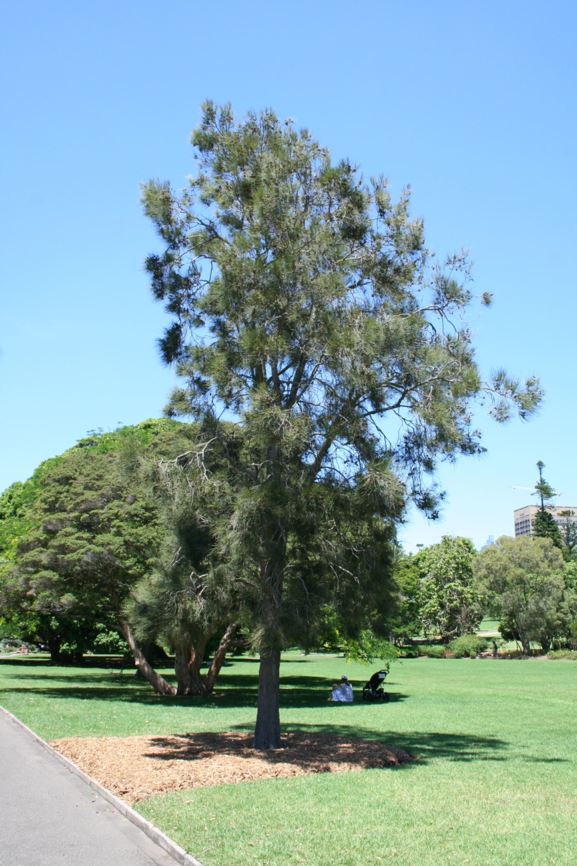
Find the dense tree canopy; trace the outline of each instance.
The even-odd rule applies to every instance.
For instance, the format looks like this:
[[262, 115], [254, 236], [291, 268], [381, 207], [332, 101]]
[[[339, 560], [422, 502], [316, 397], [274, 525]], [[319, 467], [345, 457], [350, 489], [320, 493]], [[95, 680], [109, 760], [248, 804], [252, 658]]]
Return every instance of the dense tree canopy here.
[[420, 615], [420, 572], [416, 560], [416, 556], [403, 553], [399, 549], [394, 566], [394, 578], [395, 588], [394, 603], [389, 623], [390, 635], [395, 643], [401, 643], [411, 639], [422, 632], [423, 627]]
[[532, 526], [533, 537], [547, 538], [559, 549], [563, 549], [563, 537], [560, 529], [553, 515], [545, 508], [540, 508], [534, 518]]
[[425, 633], [440, 636], [444, 642], [462, 635], [475, 632], [483, 616], [481, 597], [473, 577], [473, 567], [476, 553], [472, 542], [464, 538], [445, 536], [439, 544], [426, 548], [415, 557], [415, 565], [419, 574], [419, 588], [418, 593], [420, 622]]
[[501, 537], [494, 544], [482, 551], [476, 559], [475, 570], [481, 588], [485, 591], [488, 607], [500, 619], [500, 629], [504, 638], [518, 640], [526, 654], [530, 653], [532, 641], [539, 642], [546, 653], [553, 639], [565, 636], [569, 633], [577, 611], [575, 595], [565, 577], [565, 564], [561, 551], [548, 539], [522, 536], [517, 538]]
[[173, 457], [190, 446], [192, 432], [187, 426], [168, 420], [147, 422], [111, 433], [91, 435], [60, 456], [42, 464], [27, 483], [9, 489], [3, 498], [4, 515], [1, 523], [5, 556], [0, 590], [4, 608], [20, 616], [24, 613], [32, 618], [40, 638], [50, 646], [54, 656], [58, 656], [63, 642], [78, 657], [89, 644], [101, 623], [127, 626], [121, 613], [130, 589], [151, 570], [167, 530], [158, 507], [158, 498], [150, 487], [141, 483], [135, 474], [136, 465], [146, 457], [156, 460], [168, 456]]
[[[206, 447], [218, 436], [216, 419], [225, 411], [243, 426], [243, 444], [236, 456], [236, 478], [226, 532], [221, 532], [219, 556], [252, 596], [253, 637], [261, 655], [259, 697], [255, 743], [261, 749], [280, 745], [278, 698], [280, 649], [293, 632], [297, 613], [293, 599], [301, 596], [300, 621], [306, 629], [308, 599], [316, 593], [315, 556], [320, 583], [330, 576], [335, 593], [354, 598], [356, 587], [389, 579], [390, 567], [374, 562], [372, 534], [389, 540], [408, 496], [431, 515], [437, 511], [437, 496], [426, 480], [439, 460], [481, 451], [480, 435], [471, 422], [471, 400], [492, 398], [492, 413], [501, 421], [515, 408], [526, 416], [541, 397], [534, 378], [522, 386], [500, 371], [489, 384], [483, 381], [475, 362], [471, 336], [461, 316], [471, 301], [466, 260], [455, 255], [443, 267], [425, 247], [423, 223], [409, 216], [407, 193], [395, 204], [382, 177], [365, 182], [349, 161], [332, 162], [329, 153], [306, 132], [266, 111], [237, 124], [229, 107], [218, 109], [208, 102], [193, 138], [199, 169], [183, 193], [175, 194], [167, 183], [150, 182], [143, 190], [144, 209], [158, 229], [165, 249], [146, 260], [155, 297], [164, 302], [172, 321], [160, 343], [164, 360], [175, 365], [185, 385], [173, 395], [169, 411], [193, 415], [207, 430]], [[350, 533], [350, 516], [355, 508], [373, 515], [369, 535]]]

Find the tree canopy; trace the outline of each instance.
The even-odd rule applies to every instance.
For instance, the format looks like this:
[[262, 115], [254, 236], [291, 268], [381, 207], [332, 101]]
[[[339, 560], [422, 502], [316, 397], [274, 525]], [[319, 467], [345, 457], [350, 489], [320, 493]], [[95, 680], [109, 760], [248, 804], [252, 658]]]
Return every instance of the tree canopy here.
[[[224, 413], [243, 426], [242, 446], [237, 453], [230, 516], [220, 536], [219, 556], [252, 597], [253, 638], [261, 657], [255, 745], [260, 748], [278, 747], [280, 740], [278, 701], [280, 651], [296, 623], [295, 595], [304, 599], [300, 620], [306, 628], [308, 601], [328, 579], [335, 593], [354, 598], [356, 587], [390, 580], [390, 564], [375, 561], [372, 535], [390, 542], [408, 497], [429, 514], [437, 512], [438, 495], [429, 480], [439, 460], [482, 451], [480, 434], [472, 422], [471, 403], [488, 398], [493, 416], [502, 421], [515, 409], [528, 416], [541, 398], [536, 379], [520, 384], [501, 370], [485, 382], [476, 364], [471, 336], [462, 316], [471, 302], [467, 259], [457, 254], [441, 264], [426, 247], [422, 220], [410, 218], [408, 192], [395, 203], [382, 176], [366, 181], [348, 160], [333, 163], [327, 150], [289, 121], [281, 123], [270, 109], [237, 122], [230, 108], [207, 103], [193, 139], [199, 168], [184, 191], [176, 194], [167, 183], [149, 182], [143, 189], [144, 208], [160, 234], [165, 249], [146, 260], [154, 294], [173, 319], [159, 343], [164, 361], [175, 365], [184, 385], [172, 396], [169, 412], [192, 415], [206, 432], [206, 448], [218, 439], [218, 418]], [[371, 532], [352, 533], [350, 517], [359, 507]]]
[[25, 484], [12, 486], [3, 496], [4, 514], [1, 522], [4, 554], [1, 588], [4, 610], [31, 615], [40, 639], [48, 644], [56, 658], [64, 642], [73, 654], [80, 657], [95, 635], [99, 623], [117, 626], [127, 594], [151, 568], [166, 532], [155, 495], [135, 478], [135, 464], [145, 457], [173, 456], [189, 447], [191, 431], [184, 425], [166, 419], [161, 421], [150, 421], [110, 433], [90, 435], [63, 454], [42, 464]]
[[444, 641], [475, 632], [483, 616], [481, 597], [474, 580], [473, 569], [476, 552], [472, 542], [464, 538], [445, 536], [439, 544], [428, 547], [415, 556], [415, 565], [420, 576], [418, 595], [420, 620], [425, 633], [439, 635]]
[[565, 566], [562, 553], [549, 539], [524, 536], [513, 538], [504, 536], [498, 539], [494, 544], [482, 551], [476, 559], [475, 568], [477, 578], [486, 595], [488, 604], [493, 613], [499, 617], [501, 634], [505, 639], [519, 640], [525, 653], [529, 655], [532, 641], [539, 642], [546, 653], [553, 639], [567, 634], [576, 615], [576, 598], [564, 578]]
[[540, 505], [539, 509], [533, 521], [532, 530], [535, 537], [549, 538], [555, 546], [561, 549], [563, 548], [563, 538], [559, 527], [551, 512], [547, 510], [547, 503], [556, 496], [558, 495], [544, 477], [543, 472], [545, 465], [542, 461], [538, 461], [537, 466], [539, 474], [539, 480], [535, 486], [535, 493], [539, 497]]

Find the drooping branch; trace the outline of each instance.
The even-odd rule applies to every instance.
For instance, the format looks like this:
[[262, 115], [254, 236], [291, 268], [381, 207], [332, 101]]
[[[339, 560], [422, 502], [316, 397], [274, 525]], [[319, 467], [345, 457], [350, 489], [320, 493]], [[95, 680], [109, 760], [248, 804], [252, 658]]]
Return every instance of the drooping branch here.
[[213, 656], [205, 681], [205, 694], [211, 694], [216, 680], [225, 661], [228, 652], [232, 644], [238, 628], [237, 623], [230, 623], [220, 640], [219, 644]]
[[139, 647], [127, 621], [120, 617], [118, 619], [118, 625], [131, 651], [134, 658], [135, 664], [144, 677], [150, 684], [157, 694], [168, 696], [174, 696], [176, 693], [176, 688], [165, 680], [150, 664]]

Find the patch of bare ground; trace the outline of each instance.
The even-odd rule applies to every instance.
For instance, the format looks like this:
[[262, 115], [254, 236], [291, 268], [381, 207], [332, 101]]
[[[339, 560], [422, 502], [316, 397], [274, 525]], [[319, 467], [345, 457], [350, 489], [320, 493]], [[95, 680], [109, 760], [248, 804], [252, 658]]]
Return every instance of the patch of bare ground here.
[[412, 756], [400, 749], [374, 741], [355, 740], [326, 734], [288, 733], [283, 739], [283, 748], [262, 752], [252, 748], [250, 735], [239, 733], [194, 733], [170, 736], [114, 738], [72, 738], [53, 741], [51, 746], [75, 763], [86, 773], [116, 795], [131, 803], [153, 795], [184, 789], [328, 772], [347, 772], [373, 768], [393, 767], [415, 760]]

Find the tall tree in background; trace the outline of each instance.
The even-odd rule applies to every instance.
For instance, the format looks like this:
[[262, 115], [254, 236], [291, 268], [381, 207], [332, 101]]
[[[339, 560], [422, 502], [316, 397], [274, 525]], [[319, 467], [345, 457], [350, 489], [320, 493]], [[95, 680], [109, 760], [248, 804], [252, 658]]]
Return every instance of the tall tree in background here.
[[395, 560], [394, 571], [394, 578], [396, 590], [394, 600], [394, 607], [390, 622], [390, 633], [394, 643], [401, 643], [412, 638], [421, 632], [422, 626], [420, 611], [421, 604], [420, 595], [420, 574], [417, 559], [418, 555], [403, 554], [399, 549]]
[[568, 560], [574, 559], [577, 548], [577, 521], [574, 510], [570, 509], [565, 509], [559, 512], [560, 523], [558, 524], [563, 544], [564, 554]]
[[473, 577], [473, 567], [476, 554], [474, 546], [469, 539], [445, 536], [440, 543], [424, 549], [413, 558], [420, 577], [418, 594], [421, 625], [426, 633], [438, 635], [446, 642], [456, 637], [476, 631], [483, 616], [481, 597]]
[[549, 538], [555, 546], [562, 550], [563, 547], [563, 539], [558, 525], [550, 511], [547, 510], [547, 505], [552, 499], [558, 495], [552, 487], [546, 480], [543, 475], [543, 470], [545, 465], [542, 461], [538, 461], [537, 466], [539, 474], [539, 480], [535, 486], [535, 493], [539, 497], [540, 505], [539, 509], [533, 521], [532, 531], [535, 537]]
[[[221, 555], [232, 573], [252, 588], [253, 639], [260, 652], [259, 691], [255, 739], [257, 749], [280, 745], [279, 668], [292, 588], [299, 580], [302, 527], [319, 547], [325, 519], [336, 542], [330, 573], [340, 592], [361, 584], [373, 568], [366, 543], [359, 557], [339, 525], [339, 509], [348, 523], [352, 509], [328, 505], [319, 521], [318, 501], [329, 487], [336, 502], [363, 501], [363, 509], [371, 508], [374, 529], [391, 538], [407, 497], [434, 516], [439, 498], [426, 480], [440, 459], [481, 452], [480, 435], [471, 423], [471, 400], [491, 396], [493, 416], [504, 421], [514, 406], [525, 417], [541, 399], [537, 381], [530, 378], [523, 387], [500, 370], [490, 383], [483, 382], [476, 365], [470, 334], [460, 317], [470, 302], [466, 259], [452, 256], [443, 267], [425, 247], [422, 221], [409, 218], [407, 192], [394, 204], [383, 177], [366, 182], [347, 160], [335, 164], [308, 132], [280, 122], [270, 110], [235, 123], [231, 109], [208, 103], [193, 138], [199, 169], [183, 193], [175, 194], [167, 183], [150, 182], [143, 190], [144, 207], [163, 240], [164, 251], [147, 259], [153, 292], [173, 319], [160, 343], [164, 361], [175, 365], [185, 385], [173, 395], [170, 412], [190, 414], [205, 425], [226, 411], [243, 425], [243, 447], [237, 457], [236, 483], [227, 530], [221, 534]], [[391, 567], [383, 566], [380, 578], [386, 583]], [[315, 587], [311, 578], [303, 594]], [[306, 575], [315, 574], [308, 561]]]
[[502, 537], [479, 554], [475, 561], [475, 571], [480, 587], [485, 591], [490, 611], [500, 619], [500, 631], [505, 640], [519, 640], [526, 655], [530, 654], [532, 641], [540, 642], [544, 652], [548, 651], [553, 639], [566, 634], [575, 618], [575, 597], [564, 577], [564, 562], [562, 554], [549, 539], [523, 536], [515, 538]]

